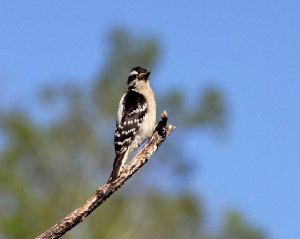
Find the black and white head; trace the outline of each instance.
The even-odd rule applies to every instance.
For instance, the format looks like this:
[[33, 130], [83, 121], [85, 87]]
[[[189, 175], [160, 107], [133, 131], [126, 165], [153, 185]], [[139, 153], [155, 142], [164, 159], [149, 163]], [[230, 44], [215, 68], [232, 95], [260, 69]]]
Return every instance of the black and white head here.
[[150, 77], [149, 79], [150, 74], [147, 70], [143, 68], [138, 66], [133, 68], [132, 69], [129, 75], [127, 83], [128, 85], [128, 87], [134, 87], [132, 88], [141, 87], [144, 85], [148, 85], [149, 83]]

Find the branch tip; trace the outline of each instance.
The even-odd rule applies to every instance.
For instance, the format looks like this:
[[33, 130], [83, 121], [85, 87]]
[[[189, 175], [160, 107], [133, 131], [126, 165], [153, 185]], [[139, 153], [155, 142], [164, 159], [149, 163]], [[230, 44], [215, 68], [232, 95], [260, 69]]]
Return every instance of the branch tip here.
[[161, 119], [163, 120], [167, 120], [168, 119], [168, 115], [166, 110], [164, 110], [161, 114]]

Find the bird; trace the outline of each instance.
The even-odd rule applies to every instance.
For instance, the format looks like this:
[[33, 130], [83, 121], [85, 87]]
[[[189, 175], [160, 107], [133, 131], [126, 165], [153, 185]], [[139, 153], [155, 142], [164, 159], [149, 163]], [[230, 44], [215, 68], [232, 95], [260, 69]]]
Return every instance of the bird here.
[[138, 66], [131, 69], [130, 73], [127, 80], [127, 90], [123, 95], [120, 100], [118, 107], [116, 121], [116, 127], [114, 135], [114, 140], [115, 156], [112, 172], [107, 182], [110, 182], [117, 178], [122, 171], [125, 164], [130, 154], [135, 151], [138, 147], [151, 137], [155, 129], [156, 123], [156, 104], [155, 95], [150, 85], [150, 72], [139, 66]]

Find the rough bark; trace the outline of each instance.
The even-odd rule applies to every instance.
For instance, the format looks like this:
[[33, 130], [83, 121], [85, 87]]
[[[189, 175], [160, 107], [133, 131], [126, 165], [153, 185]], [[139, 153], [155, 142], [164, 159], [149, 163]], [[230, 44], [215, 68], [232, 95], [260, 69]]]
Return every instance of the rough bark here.
[[81, 222], [91, 213], [124, 184], [137, 170], [145, 164], [162, 143], [175, 129], [177, 127], [167, 124], [167, 113], [164, 111], [161, 115], [162, 120], [158, 124], [152, 136], [149, 141], [142, 149], [129, 163], [125, 165], [124, 169], [120, 175], [114, 180], [110, 182], [105, 184], [97, 189], [95, 194], [83, 204], [83, 205], [72, 212], [56, 224], [37, 237], [35, 239], [50, 239], [59, 238], [74, 227]]

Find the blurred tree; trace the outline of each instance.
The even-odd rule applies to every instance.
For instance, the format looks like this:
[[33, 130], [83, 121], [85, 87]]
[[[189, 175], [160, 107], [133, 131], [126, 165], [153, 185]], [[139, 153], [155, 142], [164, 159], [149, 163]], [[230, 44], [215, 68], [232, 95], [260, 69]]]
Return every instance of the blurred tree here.
[[[95, 189], [97, 185], [103, 183], [111, 172], [113, 155], [113, 134], [116, 108], [121, 94], [126, 86], [126, 79], [129, 69], [134, 66], [140, 65], [152, 70], [160, 52], [158, 43], [155, 39], [133, 37], [125, 31], [119, 29], [112, 32], [109, 39], [110, 48], [105, 65], [92, 85], [84, 86], [67, 85], [56, 87], [45, 87], [39, 101], [46, 105], [49, 113], [55, 115], [55, 119], [42, 126], [37, 123], [26, 112], [14, 111], [2, 113], [0, 117], [0, 137], [3, 141], [0, 156], [0, 238], [33, 238], [83, 202]], [[94, 213], [84, 222], [67, 234], [65, 238], [166, 238], [215, 238], [204, 231], [205, 213], [201, 202], [195, 195], [195, 190], [185, 189], [193, 168], [185, 156], [183, 149], [174, 146], [181, 139], [174, 134], [156, 155], [161, 160], [152, 160], [151, 165], [142, 170], [143, 176], [131, 182]], [[168, 95], [157, 95], [158, 102], [168, 110], [171, 122], [180, 127], [177, 134], [188, 138], [192, 129], [201, 127], [222, 128], [225, 124], [226, 109], [223, 97], [219, 90], [211, 88], [198, 93], [203, 96], [193, 107], [185, 101], [185, 92], [177, 89], [168, 89]], [[220, 238], [264, 238], [251, 236], [248, 231], [243, 229], [247, 224], [240, 220], [229, 220]]]
[[239, 238], [248, 239], [261, 239], [265, 238], [264, 234], [259, 229], [255, 228], [245, 221], [245, 219], [238, 213], [234, 211], [230, 211], [225, 214], [222, 228], [219, 239], [241, 239]]

